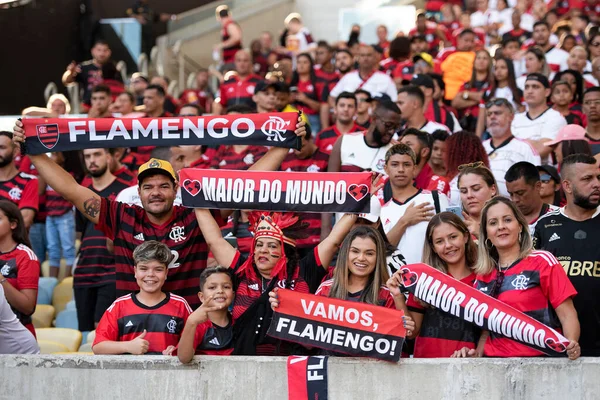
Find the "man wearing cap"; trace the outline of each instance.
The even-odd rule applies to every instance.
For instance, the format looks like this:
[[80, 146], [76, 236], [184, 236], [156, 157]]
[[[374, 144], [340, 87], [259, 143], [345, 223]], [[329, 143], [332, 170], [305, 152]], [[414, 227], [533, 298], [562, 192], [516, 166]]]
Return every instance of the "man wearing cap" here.
[[401, 116], [405, 122], [404, 129], [412, 128], [426, 132], [430, 134], [439, 129], [450, 131], [446, 126], [436, 122], [427, 120], [424, 115], [423, 109], [425, 100], [424, 94], [419, 87], [413, 85], [409, 85], [401, 88], [398, 92], [398, 97], [397, 104], [401, 111]]
[[488, 102], [485, 109], [487, 125], [491, 138], [482, 143], [488, 155], [490, 164], [490, 168], [497, 182], [498, 189], [503, 196], [509, 196], [505, 179], [506, 173], [513, 164], [524, 161], [537, 165], [541, 163], [540, 157], [533, 147], [525, 141], [515, 138], [511, 131], [511, 124], [514, 118], [514, 111], [510, 102], [503, 98], [495, 98]]
[[414, 69], [414, 74], [427, 74], [433, 72], [434, 66], [434, 58], [429, 54], [424, 52], [418, 54], [413, 57]]
[[[600, 87], [595, 87], [585, 90], [583, 98], [583, 110], [584, 114], [587, 118], [586, 137], [592, 149], [592, 154], [596, 156], [596, 155], [600, 154]], [[593, 62], [600, 61], [600, 57]], [[599, 65], [594, 68], [600, 68], [600, 65]]]
[[541, 188], [540, 173], [535, 165], [525, 161], [521, 161], [516, 163], [509, 168], [505, 175], [506, 186], [511, 200], [522, 213], [529, 225], [530, 234], [533, 235], [538, 220], [545, 214], [559, 208], [549, 203], [545, 203], [542, 199], [540, 193]]
[[[435, 88], [434, 79], [429, 75], [420, 74], [413, 77], [410, 84], [419, 87], [423, 93], [425, 98], [424, 115], [427, 120], [436, 122], [446, 126], [453, 134], [463, 130], [453, 112], [434, 98]], [[440, 77], [441, 84], [443, 85], [443, 82]]]
[[539, 73], [533, 73], [526, 76], [524, 98], [529, 110], [522, 113], [516, 114], [511, 124], [512, 134], [519, 139], [525, 140], [533, 146], [544, 161], [551, 152], [551, 147], [544, 146], [544, 143], [556, 139], [558, 133], [567, 123], [564, 117], [557, 111], [547, 105], [547, 99], [551, 92], [549, 82], [547, 77]]
[[[165, 290], [184, 297], [192, 307], [200, 306], [197, 294], [200, 274], [206, 267], [208, 249], [197, 223], [196, 217], [193, 209], [173, 205], [178, 186], [177, 177], [170, 163], [163, 160], [152, 159], [140, 167], [138, 177], [139, 194], [143, 208], [101, 198], [94, 192], [78, 184], [71, 175], [45, 155], [29, 155], [32, 163], [40, 173], [41, 177], [63, 197], [73, 203], [82, 214], [110, 239], [114, 242], [117, 296], [122, 296], [137, 290], [133, 266], [133, 249], [144, 241], [152, 239], [160, 241], [168, 246], [173, 254]], [[253, 170], [276, 170], [288, 153], [289, 149], [272, 147], [263, 158], [253, 165]], [[21, 121], [15, 121], [13, 141], [18, 144], [23, 143], [26, 138]], [[299, 121], [296, 126], [296, 135], [305, 136], [305, 123]], [[218, 220], [225, 218], [231, 213], [227, 210], [213, 211]]]
[[540, 195], [543, 202], [549, 204], [556, 206], [562, 206], [561, 201], [562, 199], [560, 191], [561, 185], [561, 179], [555, 167], [548, 165], [538, 165], [537, 167], [540, 177], [541, 186], [540, 189]]
[[[552, 149], [553, 155], [553, 159], [559, 167], [559, 169], [564, 157], [562, 152], [563, 148], [562, 142], [570, 142], [575, 145], [577, 145], [575, 141], [579, 142], [578, 144], [583, 145], [587, 151], [588, 145], [587, 147], [586, 130], [582, 126], [574, 124], [569, 124], [562, 128], [559, 132], [555, 140], [549, 142], [545, 142], [544, 146]], [[582, 152], [583, 148], [580, 148], [581, 150], [574, 149], [574, 152]]]
[[[74, 296], [79, 326], [82, 331], [90, 331], [95, 329], [103, 314], [116, 298], [115, 280], [116, 280], [114, 255], [107, 248], [107, 239], [104, 233], [100, 232], [93, 223], [86, 218], [81, 212], [77, 210], [76, 217], [76, 233], [81, 242], [73, 276]], [[128, 187], [127, 183], [120, 180], [112, 174], [109, 167], [113, 157], [107, 149], [84, 149], [83, 154], [85, 165], [91, 177], [85, 187], [101, 198], [114, 200], [120, 192]]]
[[234, 60], [235, 68], [235, 72], [227, 79], [223, 83], [220, 87], [218, 96], [213, 103], [213, 113], [217, 115], [225, 113], [227, 108], [238, 104], [245, 104], [254, 108], [255, 105], [252, 99], [255, 92], [255, 85], [263, 79], [252, 72], [253, 65], [250, 53], [246, 50], [238, 50], [235, 54]]
[[353, 92], [359, 89], [363, 89], [369, 92], [373, 95], [380, 93], [387, 94], [395, 102], [397, 95], [395, 84], [389, 76], [382, 72], [378, 71], [378, 64], [375, 52], [372, 46], [364, 45], [360, 45], [358, 63], [359, 67], [358, 70], [350, 72], [341, 78], [340, 80], [331, 91], [329, 95], [329, 104], [333, 107], [336, 97], [343, 92]]

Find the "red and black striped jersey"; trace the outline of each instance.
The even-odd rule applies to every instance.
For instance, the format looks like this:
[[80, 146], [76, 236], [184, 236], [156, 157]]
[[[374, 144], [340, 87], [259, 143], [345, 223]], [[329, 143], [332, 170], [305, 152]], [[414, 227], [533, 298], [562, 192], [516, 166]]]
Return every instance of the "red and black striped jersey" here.
[[[171, 219], [159, 226], [152, 223], [143, 208], [139, 206], [126, 204], [102, 198], [98, 229], [114, 242], [117, 297], [139, 290], [134, 274], [133, 250], [146, 240], [156, 240], [165, 244], [170, 248], [174, 258], [169, 265], [168, 278], [164, 286], [164, 291], [173, 293], [185, 298], [193, 308], [197, 308], [200, 304], [197, 294], [199, 287], [199, 275], [206, 268], [208, 248], [197, 222], [194, 209], [180, 206], [173, 206], [173, 213]], [[213, 214], [219, 225], [224, 224], [219, 211]]]
[[[40, 272], [40, 263], [33, 250], [23, 244], [19, 244], [12, 250], [5, 253], [0, 253], [0, 275], [4, 278], [17, 290], [30, 289], [37, 291]], [[25, 326], [36, 336], [30, 315], [23, 314], [15, 308], [11, 306], [13, 311], [24, 326]]]
[[219, 146], [216, 147], [206, 147], [200, 158], [190, 163], [189, 168], [210, 169], [212, 160], [216, 157]]
[[[224, 47], [222, 50], [222, 57], [225, 64], [229, 63], [233, 63], [235, 55], [238, 51], [242, 49], [242, 45], [241, 40], [228, 47]], [[222, 42], [226, 42], [230, 38], [228, 30], [228, 26], [232, 24], [237, 26], [237, 23], [233, 21], [229, 21], [222, 26], [221, 35]]]
[[[323, 91], [328, 82], [327, 80], [318, 78], [313, 81], [309, 80], [303, 81], [297, 81], [297, 87], [298, 93], [303, 93], [310, 99], [321, 103], [325, 101], [322, 96], [323, 96]], [[303, 112], [310, 115], [318, 115], [320, 110], [315, 110], [302, 101], [296, 100], [292, 105]]]
[[185, 299], [167, 292], [165, 299], [154, 306], [146, 306], [137, 299], [136, 294], [128, 294], [117, 299], [106, 311], [100, 321], [96, 330], [96, 335], [93, 345], [106, 341], [123, 342], [133, 340], [142, 334], [145, 329], [147, 333], [144, 339], [148, 341], [149, 345], [147, 354], [161, 354], [169, 346], [177, 346], [187, 319], [192, 311]]
[[[74, 287], [93, 287], [115, 282], [115, 256], [107, 250], [107, 236], [102, 232], [79, 211], [76, 212], [76, 231], [82, 234], [81, 244], [79, 250], [76, 266], [73, 274], [74, 282]], [[104, 199], [114, 200], [119, 193], [129, 186], [116, 178], [111, 184], [101, 191], [95, 189], [91, 180], [87, 187]]]
[[225, 108], [240, 104], [245, 104], [255, 109], [256, 106], [252, 98], [254, 94], [255, 87], [258, 82], [262, 81], [262, 78], [254, 74], [252, 74], [244, 78], [240, 78], [239, 76], [235, 75], [223, 83], [220, 88], [220, 93], [217, 101]]
[[[378, 295], [378, 305], [384, 307], [392, 309], [396, 309], [395, 303], [393, 298], [388, 288], [384, 286], [381, 286]], [[321, 284], [314, 295], [318, 296], [329, 297], [330, 290], [332, 285], [333, 285], [334, 279], [328, 279]], [[348, 293], [348, 301], [352, 301], [359, 302], [362, 294], [362, 291], [355, 293]]]
[[[329, 155], [317, 149], [313, 155], [307, 158], [303, 159], [298, 158], [294, 152], [288, 154], [282, 163], [280, 167], [282, 171], [307, 172], [327, 172]], [[297, 248], [306, 248], [315, 246], [320, 242], [321, 226], [321, 214], [315, 213], [299, 213], [300, 221], [308, 223], [308, 227], [304, 231], [308, 236], [305, 238], [296, 239]]]
[[227, 326], [223, 327], [216, 325], [209, 320], [197, 326], [194, 338], [193, 346], [196, 355], [230, 355], [233, 351], [233, 334], [232, 323], [230, 322]]
[[[414, 358], [441, 358], [450, 357], [455, 351], [466, 347], [473, 350], [480, 334], [480, 330], [475, 325], [441, 310], [433, 307], [423, 307], [420, 303], [416, 301], [415, 297], [411, 294], [408, 299], [407, 304], [408, 309], [412, 312], [418, 313], [423, 315], [419, 336], [415, 339]], [[472, 287], [475, 280], [475, 275], [471, 274], [460, 281]]]
[[38, 181], [36, 176], [22, 172], [18, 172], [12, 179], [0, 182], [0, 197], [11, 201], [17, 205], [21, 209], [32, 209], [37, 212], [39, 208], [38, 189]]
[[[137, 181], [137, 177], [135, 173], [130, 170], [124, 165], [118, 170], [112, 174], [120, 181], [128, 186], [135, 185]], [[90, 175], [86, 175], [82, 181], [80, 186], [89, 187], [92, 185], [92, 178]]]
[[[265, 279], [255, 270], [257, 280], [251, 280], [237, 270], [245, 263], [246, 259], [238, 251], [230, 267], [232, 268], [236, 278], [236, 289], [232, 315], [234, 323], [261, 295], [270, 286], [270, 280]], [[301, 260], [290, 281], [290, 285], [288, 289], [296, 291], [300, 293], [309, 293], [314, 292], [326, 273], [318, 256], [318, 251], [316, 247], [313, 252], [311, 252]], [[276, 344], [261, 344], [256, 347], [256, 355], [278, 355]], [[276, 284], [279, 287], [285, 287], [285, 281], [281, 281]]]
[[[497, 299], [550, 327], [560, 331], [561, 325], [556, 313], [555, 309], [565, 301], [577, 294], [565, 271], [562, 266], [552, 253], [545, 251], [533, 251], [530, 255], [508, 268], [505, 272], [498, 291]], [[484, 355], [490, 357], [523, 357], [544, 355], [539, 351], [525, 345], [491, 332], [484, 348]], [[496, 268], [493, 272], [484, 276], [478, 275], [474, 286], [480, 291], [489, 295], [500, 277]]]
[[[33, 175], [37, 177], [38, 176], [38, 172], [34, 165], [31, 162], [28, 156], [16, 156], [15, 159], [15, 164], [20, 171]], [[42, 193], [44, 194], [39, 195], [38, 204], [38, 209], [35, 215], [34, 223], [45, 223], [46, 218], [47, 214], [46, 203], [46, 192]]]
[[47, 184], [46, 191], [45, 202], [46, 216], [61, 216], [65, 214], [73, 209], [73, 205], [69, 201], [65, 199], [48, 185]]
[[[339, 130], [335, 124], [327, 128], [324, 129], [317, 134], [315, 139], [315, 143], [318, 147], [320, 151], [330, 156], [334, 145], [336, 141], [342, 134]], [[351, 133], [355, 132], [364, 131], [364, 128], [354, 123], [352, 127], [349, 131]]]
[[218, 169], [241, 170], [246, 170], [252, 166], [257, 161], [266, 154], [268, 148], [264, 146], [260, 146], [248, 145], [245, 149], [238, 153], [233, 145], [228, 146], [220, 146], [215, 155], [211, 161], [211, 168]]

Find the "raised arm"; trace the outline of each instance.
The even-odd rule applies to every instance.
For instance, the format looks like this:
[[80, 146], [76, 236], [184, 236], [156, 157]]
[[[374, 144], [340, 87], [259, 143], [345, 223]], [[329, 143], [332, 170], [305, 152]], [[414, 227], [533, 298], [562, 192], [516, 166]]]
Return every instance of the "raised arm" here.
[[324, 269], [327, 270], [333, 258], [347, 234], [348, 234], [354, 225], [357, 219], [357, 214], [345, 214], [335, 225], [327, 237], [318, 245], [317, 249], [319, 258]]
[[[83, 214], [87, 218], [96, 225], [99, 221], [100, 205], [101, 199], [98, 195], [89, 189], [79, 185], [71, 175], [44, 154], [39, 155], [29, 155], [31, 161], [38, 171], [40, 176], [58, 193], [67, 200], [76, 206]], [[25, 133], [21, 121], [16, 121], [13, 130], [13, 140], [18, 145], [25, 142]]]
[[[336, 141], [332, 149], [329, 160], [327, 172], [340, 172], [341, 166], [341, 147], [343, 135], [336, 140]], [[321, 240], [325, 240], [331, 231], [332, 225], [332, 213], [323, 213], [321, 216]]]
[[[281, 164], [289, 152], [289, 148], [277, 147], [271, 147], [268, 152], [249, 168], [249, 170], [262, 171], [274, 171], [278, 170]], [[298, 137], [303, 138], [306, 134], [306, 124], [299, 115], [297, 122], [295, 133]]]
[[204, 237], [217, 262], [224, 267], [230, 267], [236, 255], [236, 249], [232, 246], [224, 239], [217, 223], [209, 210], [196, 208], [195, 211], [198, 223]]

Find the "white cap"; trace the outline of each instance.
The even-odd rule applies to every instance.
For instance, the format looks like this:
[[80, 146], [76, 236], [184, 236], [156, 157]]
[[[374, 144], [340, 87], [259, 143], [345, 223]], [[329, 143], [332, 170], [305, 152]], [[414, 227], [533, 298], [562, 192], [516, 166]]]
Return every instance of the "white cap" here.
[[370, 213], [362, 213], [357, 216], [360, 218], [366, 219], [372, 223], [376, 223], [380, 217], [381, 207], [381, 202], [376, 195], [372, 195], [370, 202]]

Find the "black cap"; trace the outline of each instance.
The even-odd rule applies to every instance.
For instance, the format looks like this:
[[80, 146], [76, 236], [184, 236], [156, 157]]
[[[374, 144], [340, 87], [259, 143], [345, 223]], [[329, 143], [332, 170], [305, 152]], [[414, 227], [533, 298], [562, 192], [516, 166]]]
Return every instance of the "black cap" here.
[[540, 83], [546, 88], [550, 88], [550, 84], [548, 78], [544, 75], [540, 73], [532, 73], [527, 75], [526, 81], [533, 80], [531, 81], [536, 81]]
[[276, 92], [280, 91], [280, 87], [278, 83], [277, 82], [267, 81], [261, 81], [256, 84], [254, 91], [254, 95], [260, 92], [265, 91], [269, 88], [273, 88]]
[[391, 101], [391, 97], [388, 95], [384, 93], [376, 93], [372, 98], [372, 100], [380, 102], [383, 101]]
[[410, 83], [413, 85], [418, 86], [423, 86], [430, 89], [434, 90], [434, 84], [433, 80], [430, 76], [423, 74], [418, 74], [413, 77]]
[[427, 41], [427, 39], [425, 35], [421, 34], [415, 34], [410, 38], [410, 42], [412, 43], [417, 40]]
[[548, 165], [539, 165], [541, 166], [537, 166], [538, 171], [540, 172], [544, 172], [550, 176], [556, 183], [561, 183], [561, 178], [557, 170], [557, 169], [552, 166]]

